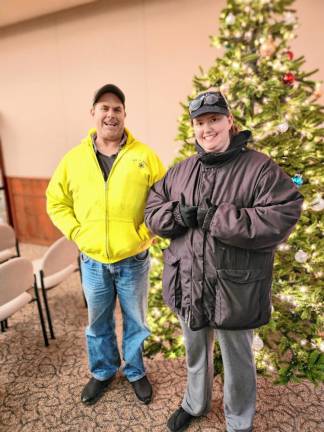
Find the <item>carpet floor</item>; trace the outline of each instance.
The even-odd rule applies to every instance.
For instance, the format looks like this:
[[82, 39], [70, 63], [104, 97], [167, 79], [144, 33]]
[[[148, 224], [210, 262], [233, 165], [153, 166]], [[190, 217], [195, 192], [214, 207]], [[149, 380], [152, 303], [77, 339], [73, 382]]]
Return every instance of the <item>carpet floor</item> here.
[[[40, 329], [36, 303], [30, 303], [21, 311], [10, 318], [8, 331], [0, 334], [0, 432], [7, 432], [90, 432], [94, 431], [117, 432], [165, 432], [167, 419], [180, 403], [186, 383], [186, 372], [184, 359], [165, 360], [160, 357], [145, 360], [148, 376], [154, 386], [154, 397], [152, 403], [146, 407], [137, 400], [129, 383], [119, 373], [103, 397], [96, 405], [88, 407], [80, 403], [80, 394], [89, 377], [85, 346], [84, 331], [87, 321], [87, 311], [84, 305], [78, 274], [73, 274], [68, 280], [48, 293], [56, 339], [50, 341], [50, 347], [44, 346]], [[324, 385], [315, 386], [307, 381], [285, 386], [273, 385], [269, 380], [258, 376], [257, 414], [256, 412], [254, 432], [324, 432]], [[222, 386], [220, 378], [216, 377], [214, 381], [212, 410], [208, 415], [195, 420], [187, 431], [191, 432], [223, 432], [225, 428], [222, 404]], [[31, 259], [39, 258], [46, 249], [39, 246], [21, 245], [22, 256]], [[117, 332], [120, 345], [121, 323], [120, 312], [117, 310]]]

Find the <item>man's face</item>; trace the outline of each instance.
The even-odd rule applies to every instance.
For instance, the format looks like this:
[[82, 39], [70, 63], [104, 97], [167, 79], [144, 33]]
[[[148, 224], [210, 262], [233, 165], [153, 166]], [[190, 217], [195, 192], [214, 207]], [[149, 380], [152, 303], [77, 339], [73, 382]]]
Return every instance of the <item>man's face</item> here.
[[118, 141], [122, 138], [124, 130], [124, 125], [126, 114], [123, 104], [120, 100], [115, 94], [111, 93], [107, 93], [103, 95], [91, 110], [91, 114], [94, 120], [98, 138], [109, 141]]
[[228, 116], [216, 113], [207, 113], [209, 114], [204, 114], [193, 119], [193, 126], [196, 140], [201, 147], [207, 152], [222, 152], [226, 150], [229, 145], [230, 139], [229, 132], [233, 124], [233, 119], [231, 115]]

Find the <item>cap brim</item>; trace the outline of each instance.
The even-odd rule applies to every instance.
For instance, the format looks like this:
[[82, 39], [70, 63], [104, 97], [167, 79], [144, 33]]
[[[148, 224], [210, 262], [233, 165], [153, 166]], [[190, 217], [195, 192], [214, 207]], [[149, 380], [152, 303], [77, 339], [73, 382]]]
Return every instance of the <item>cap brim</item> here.
[[203, 105], [198, 109], [190, 114], [190, 118], [193, 119], [201, 115], [206, 114], [213, 113], [217, 113], [225, 115], [227, 115], [229, 114], [229, 110], [228, 109], [224, 107], [220, 107], [215, 105]]

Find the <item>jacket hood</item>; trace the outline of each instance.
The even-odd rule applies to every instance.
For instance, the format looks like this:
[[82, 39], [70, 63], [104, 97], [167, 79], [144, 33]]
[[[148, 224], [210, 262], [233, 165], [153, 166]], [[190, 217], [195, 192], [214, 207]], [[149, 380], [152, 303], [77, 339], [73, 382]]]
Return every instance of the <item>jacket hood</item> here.
[[222, 152], [207, 152], [199, 145], [197, 140], [195, 145], [199, 158], [204, 165], [213, 166], [220, 165], [225, 163], [233, 159], [240, 153], [246, 151], [246, 147], [252, 135], [249, 130], [245, 130], [240, 132], [236, 135], [232, 136], [229, 147], [226, 151]]

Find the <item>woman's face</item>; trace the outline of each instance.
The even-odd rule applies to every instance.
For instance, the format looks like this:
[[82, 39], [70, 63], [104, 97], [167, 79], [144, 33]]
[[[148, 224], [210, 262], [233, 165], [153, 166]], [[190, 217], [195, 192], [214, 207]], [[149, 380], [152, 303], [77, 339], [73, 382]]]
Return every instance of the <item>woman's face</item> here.
[[230, 141], [230, 130], [233, 124], [233, 117], [230, 115], [226, 115], [215, 113], [208, 113], [193, 119], [193, 126], [196, 140], [201, 147], [207, 152], [224, 152], [228, 148]]

